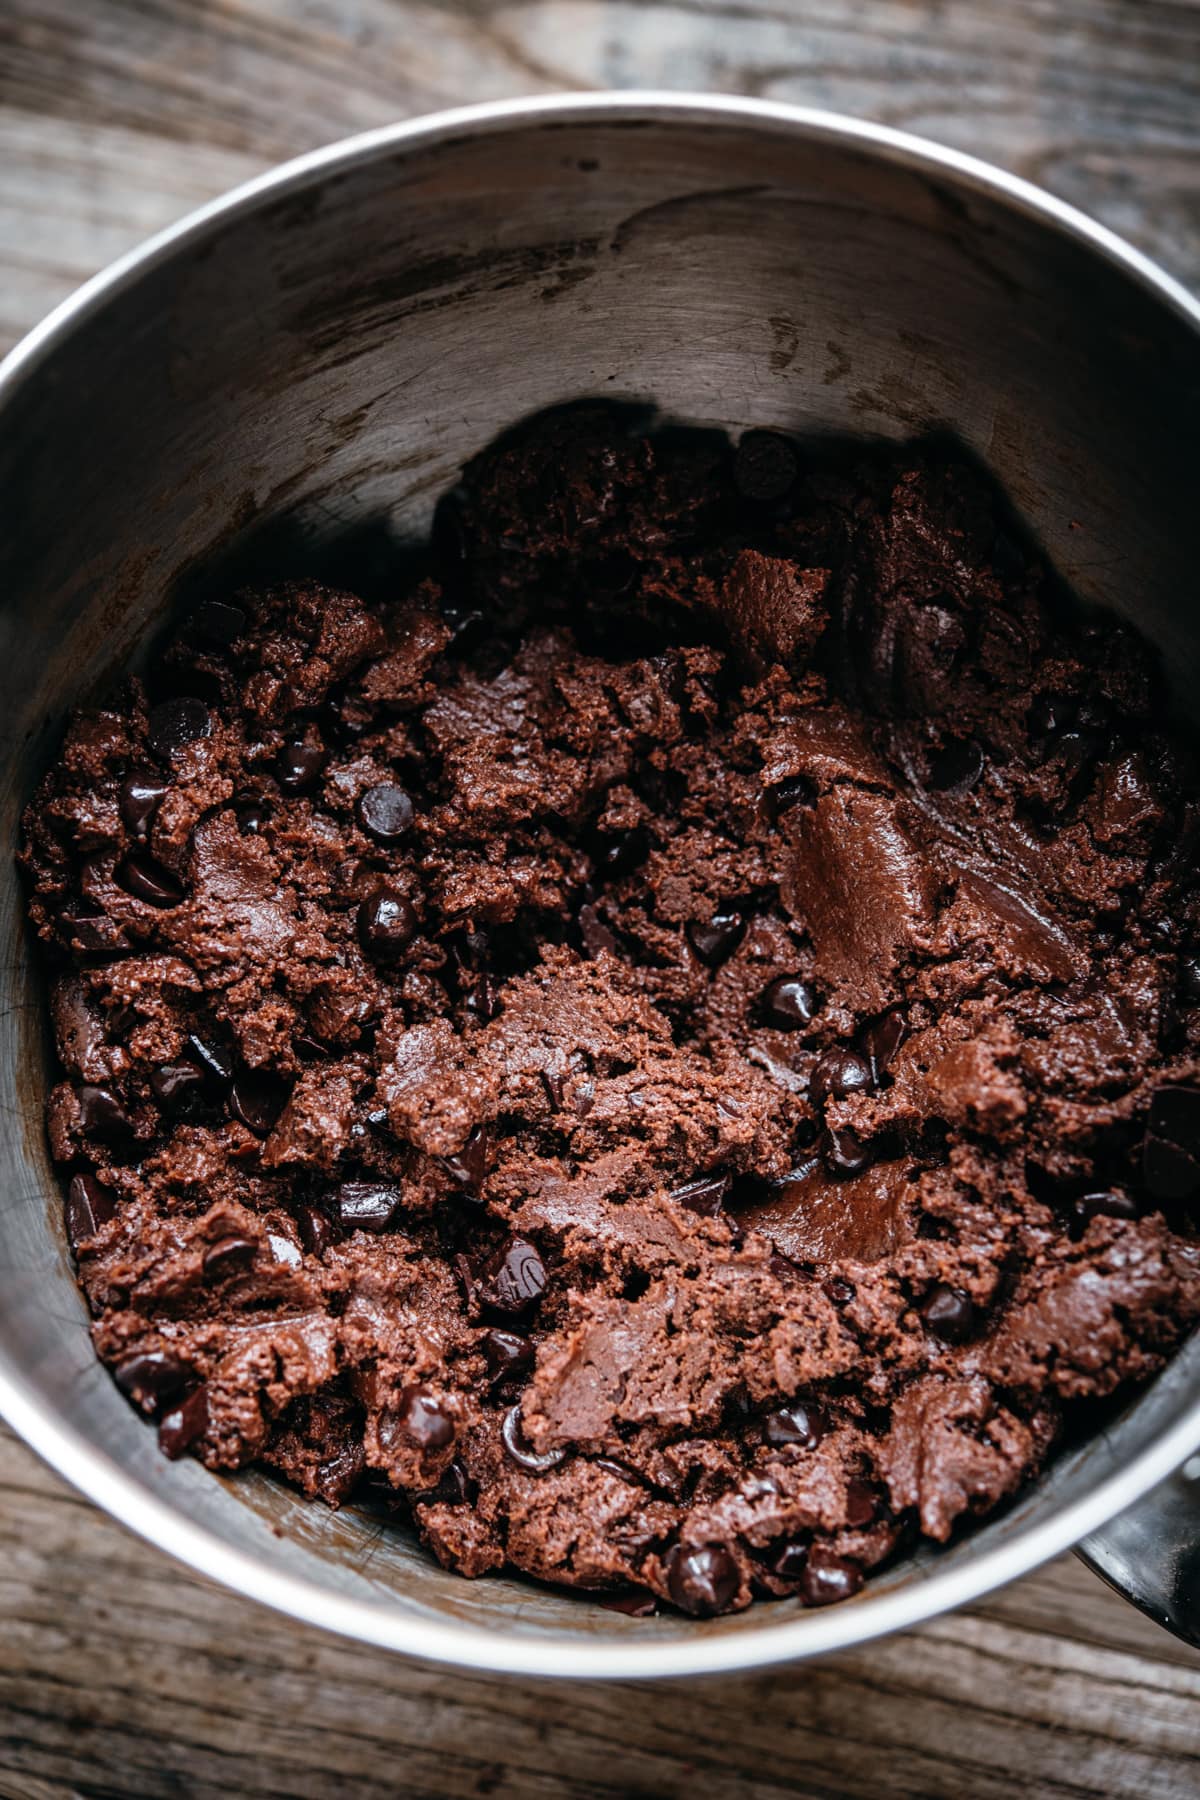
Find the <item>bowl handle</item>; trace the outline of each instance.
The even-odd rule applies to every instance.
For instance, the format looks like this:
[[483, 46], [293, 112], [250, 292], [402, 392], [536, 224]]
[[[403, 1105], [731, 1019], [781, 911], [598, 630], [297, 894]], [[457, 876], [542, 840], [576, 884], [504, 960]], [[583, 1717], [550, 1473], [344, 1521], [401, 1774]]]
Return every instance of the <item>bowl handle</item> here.
[[1101, 1577], [1148, 1616], [1191, 1645], [1200, 1647], [1200, 1452], [1134, 1506], [1083, 1541], [1078, 1547], [1080, 1556]]

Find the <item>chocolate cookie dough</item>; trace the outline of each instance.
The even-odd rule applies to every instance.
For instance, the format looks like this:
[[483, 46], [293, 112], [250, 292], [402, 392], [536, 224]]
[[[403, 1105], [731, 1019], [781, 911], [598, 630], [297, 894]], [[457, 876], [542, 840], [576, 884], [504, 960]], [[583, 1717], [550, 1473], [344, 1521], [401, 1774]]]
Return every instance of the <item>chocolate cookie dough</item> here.
[[49, 1097], [49, 1133], [98, 1352], [171, 1457], [190, 1452], [215, 1469], [263, 1463], [330, 1507], [366, 1497], [409, 1519], [441, 1562], [471, 1577], [507, 1566], [638, 1609], [657, 1600], [700, 1616], [795, 1592], [812, 1606], [849, 1597], [908, 1534], [939, 1540], [1012, 1497], [1071, 1425], [1157, 1370], [1200, 1313], [1200, 901], [1195, 778], [1189, 751], [1167, 732], [1146, 648], [1127, 627], [1068, 607], [975, 471], [936, 452], [821, 456], [775, 435], [640, 434], [615, 415], [588, 408], [535, 421], [482, 455], [441, 505], [426, 566], [384, 603], [304, 582], [208, 600], [183, 621], [146, 682], [77, 717], [24, 820], [31, 917], [46, 955], [61, 1078]]

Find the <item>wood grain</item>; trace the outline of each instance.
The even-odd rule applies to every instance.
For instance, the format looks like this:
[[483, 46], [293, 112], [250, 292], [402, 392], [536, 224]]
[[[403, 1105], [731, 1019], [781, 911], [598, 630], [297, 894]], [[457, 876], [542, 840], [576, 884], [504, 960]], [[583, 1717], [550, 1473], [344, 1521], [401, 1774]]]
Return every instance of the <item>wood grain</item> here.
[[70, 1493], [8, 1434], [0, 1437], [0, 1800], [30, 1796], [304, 1797], [379, 1800], [395, 1795], [530, 1797], [706, 1796], [706, 1800], [775, 1800], [782, 1796], [859, 1796], [868, 1800], [1008, 1800], [1017, 1795], [1177, 1800], [1200, 1791], [1200, 1660], [1134, 1613], [1070, 1558], [977, 1608], [827, 1663], [757, 1677], [664, 1686], [556, 1685], [452, 1673], [344, 1643], [287, 1622], [183, 1574]]
[[[555, 1686], [454, 1674], [338, 1642], [270, 1615], [181, 1573], [74, 1495], [0, 1431], [0, 1800], [213, 1800], [217, 1797], [507, 1797], [705, 1796], [705, 1800], [856, 1796], [878, 1800], [1002, 1800], [1046, 1796], [1181, 1800], [1200, 1791], [1200, 1662], [1067, 1558], [971, 1610], [821, 1666], [685, 1687]], [[0, 0], [0, 350], [97, 267], [207, 198], [292, 153], [423, 109], [544, 89], [638, 85], [735, 91], [832, 107], [923, 132], [1020, 170], [1124, 232], [1185, 279], [1200, 285], [1200, 3], [1184, 0], [461, 0]]]
[[272, 162], [340, 136], [430, 108], [533, 91], [631, 85], [734, 91], [839, 109], [918, 131], [990, 158], [1041, 182], [1127, 234], [1186, 280], [1200, 283], [1200, 4], [1191, 0], [721, 0], [195, 0], [0, 0], [0, 349], [80, 281], [157, 227]]

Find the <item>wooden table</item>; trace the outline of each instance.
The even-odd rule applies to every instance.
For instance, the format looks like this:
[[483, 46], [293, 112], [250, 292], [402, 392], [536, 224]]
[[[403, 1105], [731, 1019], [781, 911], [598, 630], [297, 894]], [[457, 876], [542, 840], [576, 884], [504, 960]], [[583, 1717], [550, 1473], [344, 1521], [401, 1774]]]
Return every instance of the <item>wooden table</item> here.
[[[1200, 1793], [1200, 1662], [1066, 1559], [971, 1610], [817, 1667], [684, 1687], [559, 1687], [446, 1673], [326, 1639], [186, 1577], [62, 1486], [16, 1441], [0, 1432], [0, 1800], [60, 1797], [375, 1796], [857, 1796], [990, 1800], [1019, 1795], [1179, 1800]], [[1191, 0], [454, 0], [0, 0], [0, 349], [102, 263], [199, 202], [293, 152], [406, 114], [469, 100], [558, 88], [643, 85], [721, 89], [829, 106], [924, 132], [1018, 169], [1123, 231], [1184, 279], [1200, 286], [1200, 8]]]

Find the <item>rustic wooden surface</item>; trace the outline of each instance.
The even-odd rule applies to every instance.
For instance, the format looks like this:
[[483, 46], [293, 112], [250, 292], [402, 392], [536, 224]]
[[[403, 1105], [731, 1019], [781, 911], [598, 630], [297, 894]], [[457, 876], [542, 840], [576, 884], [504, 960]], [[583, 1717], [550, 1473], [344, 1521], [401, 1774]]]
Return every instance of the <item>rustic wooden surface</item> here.
[[[531, 1796], [894, 1797], [995, 1800], [1014, 1795], [1178, 1800], [1200, 1793], [1200, 1661], [1113, 1596], [1069, 1558], [976, 1608], [818, 1667], [680, 1688], [564, 1687], [455, 1675], [342, 1644], [270, 1616], [182, 1574], [76, 1497], [0, 1431], [0, 1800], [124, 1797]], [[0, 0], [0, 350], [94, 269], [188, 208], [283, 157], [349, 132], [438, 106], [552, 88], [651, 85], [718, 89], [818, 104], [902, 125], [977, 152], [1040, 181], [1133, 238], [1184, 279], [1200, 286], [1200, 6], [1189, 0], [453, 0]]]

